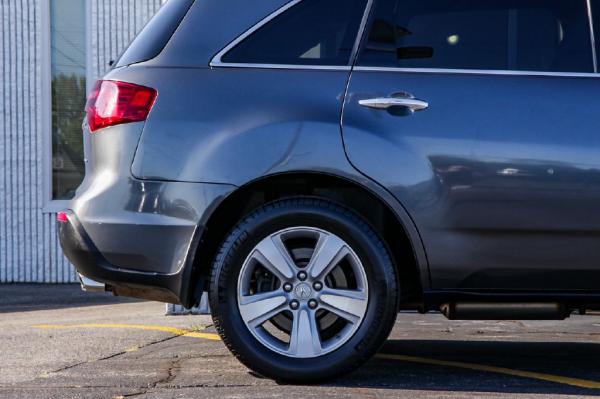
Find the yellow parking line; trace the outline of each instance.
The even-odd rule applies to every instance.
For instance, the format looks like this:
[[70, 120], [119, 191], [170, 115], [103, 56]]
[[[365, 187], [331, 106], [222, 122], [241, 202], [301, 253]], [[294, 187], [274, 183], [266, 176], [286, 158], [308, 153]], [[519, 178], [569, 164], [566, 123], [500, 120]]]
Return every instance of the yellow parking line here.
[[[600, 389], [600, 382], [591, 380], [587, 380], [543, 373], [519, 370], [479, 364], [435, 359], [402, 355], [379, 353], [377, 357], [383, 359], [393, 360], [431, 365], [465, 369], [488, 372], [538, 380], [583, 388], [594, 389]], [[132, 329], [164, 332], [179, 336], [212, 340], [216, 341], [220, 340], [219, 335], [214, 333], [207, 333], [173, 327], [129, 324], [91, 324], [53, 324], [35, 325], [34, 328], [45, 329], [77, 329], [81, 328], [100, 329]]]
[[35, 325], [34, 328], [45, 329], [79, 329], [83, 328], [98, 329], [132, 329], [164, 332], [179, 336], [198, 338], [213, 340], [220, 340], [219, 334], [209, 333], [205, 333], [173, 327], [129, 324], [98, 324], [91, 323], [87, 324], [68, 324], [70, 325], [53, 324]]
[[185, 337], [199, 338], [213, 340], [221, 340], [219, 334], [209, 333], [194, 332], [191, 332], [184, 334]]
[[471, 363], [453, 361], [449, 361], [403, 355], [385, 354], [381, 353], [377, 355], [378, 358], [433, 365], [448, 367], [467, 369], [494, 373], [520, 377], [550, 382], [582, 388], [595, 389], [600, 389], [600, 382], [594, 381], [542, 373], [505, 368]]

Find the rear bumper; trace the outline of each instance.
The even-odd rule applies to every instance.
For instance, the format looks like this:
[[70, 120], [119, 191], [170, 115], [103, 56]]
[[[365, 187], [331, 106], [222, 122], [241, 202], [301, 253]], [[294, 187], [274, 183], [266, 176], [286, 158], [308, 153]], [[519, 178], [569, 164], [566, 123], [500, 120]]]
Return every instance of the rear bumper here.
[[[118, 295], [192, 306], [195, 301], [195, 288], [197, 281], [193, 281], [193, 267], [201, 237], [207, 220], [225, 196], [233, 190], [233, 186], [198, 183], [164, 182], [143, 182], [128, 178], [123, 181], [119, 180], [100, 191], [97, 184], [83, 184], [72, 204], [72, 209], [67, 211], [66, 221], [58, 223], [58, 232], [63, 252], [83, 277], [83, 286], [89, 290], [101, 290], [104, 283], [104, 289]], [[127, 195], [123, 195], [123, 186], [127, 187]]]
[[101, 288], [107, 291], [111, 291], [117, 295], [131, 296], [146, 299], [172, 303], [181, 303], [181, 299], [184, 268], [178, 273], [170, 275], [148, 272], [142, 272], [124, 269], [109, 262], [103, 255], [91, 239], [73, 211], [67, 211], [68, 218], [66, 222], [61, 222], [58, 227], [60, 241], [64, 254], [75, 267], [81, 276], [82, 284], [84, 288], [90, 287], [97, 291]]

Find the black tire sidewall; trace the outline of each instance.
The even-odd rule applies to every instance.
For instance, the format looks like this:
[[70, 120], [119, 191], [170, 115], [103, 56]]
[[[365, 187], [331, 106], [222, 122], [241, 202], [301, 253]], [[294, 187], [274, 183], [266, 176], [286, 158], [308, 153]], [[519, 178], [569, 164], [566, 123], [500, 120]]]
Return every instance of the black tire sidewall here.
[[[214, 265], [210, 301], [214, 321], [226, 344], [243, 363], [261, 374], [280, 380], [309, 382], [326, 379], [359, 365], [373, 355], [388, 335], [396, 315], [398, 298], [396, 274], [386, 250], [381, 241], [367, 224], [349, 210], [327, 202], [306, 200], [302, 201], [287, 200], [265, 206], [242, 221], [226, 240]], [[318, 228], [333, 233], [350, 245], [363, 264], [369, 287], [369, 300], [365, 317], [351, 339], [334, 351], [317, 358], [293, 358], [276, 353], [259, 342], [248, 329], [241, 317], [237, 302], [237, 287], [239, 272], [249, 253], [262, 239], [278, 231], [297, 226]]]

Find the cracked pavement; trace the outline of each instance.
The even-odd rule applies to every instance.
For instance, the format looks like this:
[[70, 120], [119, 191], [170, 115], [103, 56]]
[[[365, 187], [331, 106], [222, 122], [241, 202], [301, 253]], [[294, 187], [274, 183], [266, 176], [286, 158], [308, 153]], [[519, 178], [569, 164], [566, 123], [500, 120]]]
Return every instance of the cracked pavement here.
[[[234, 359], [220, 341], [176, 334], [180, 329], [214, 333], [208, 316], [164, 316], [164, 304], [129, 300], [106, 295], [80, 293], [78, 286], [46, 286], [38, 285], [0, 286], [0, 398], [237, 398], [344, 398], [349, 397], [372, 398], [389, 397], [400, 398], [555, 398], [560, 396], [575, 398], [600, 396], [600, 389], [584, 388], [554, 381], [553, 377], [567, 377], [600, 384], [600, 318], [594, 315], [575, 316], [564, 322], [472, 322], [448, 321], [439, 315], [400, 314], [393, 333], [381, 352], [393, 358], [377, 357], [353, 374], [327, 384], [309, 387], [280, 385], [254, 374]], [[478, 365], [548, 374], [551, 381], [477, 369]], [[159, 326], [164, 330], [124, 328], [128, 325]], [[473, 369], [454, 367], [448, 363], [476, 365]], [[424, 359], [425, 363], [398, 360], [402, 357]], [[72, 327], [66, 328], [35, 328], [43, 324]], [[440, 360], [447, 364], [434, 364]]]

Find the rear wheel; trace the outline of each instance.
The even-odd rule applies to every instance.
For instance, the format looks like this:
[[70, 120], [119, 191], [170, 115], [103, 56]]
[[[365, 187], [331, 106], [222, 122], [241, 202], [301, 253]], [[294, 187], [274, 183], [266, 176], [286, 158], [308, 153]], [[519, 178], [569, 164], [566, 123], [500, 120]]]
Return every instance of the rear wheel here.
[[223, 244], [213, 265], [210, 298], [215, 325], [229, 349], [245, 364], [259, 373], [278, 380], [294, 382], [313, 382], [333, 377], [356, 368], [374, 354], [391, 330], [397, 310], [398, 291], [395, 271], [384, 245], [373, 230], [358, 216], [343, 207], [317, 199], [301, 198], [280, 201], [266, 205], [239, 223]]

